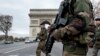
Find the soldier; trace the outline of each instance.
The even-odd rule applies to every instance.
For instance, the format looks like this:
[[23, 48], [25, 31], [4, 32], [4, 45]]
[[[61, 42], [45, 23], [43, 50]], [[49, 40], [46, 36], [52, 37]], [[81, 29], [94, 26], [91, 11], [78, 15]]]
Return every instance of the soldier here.
[[96, 26], [96, 41], [94, 47], [94, 51], [93, 56], [100, 56], [100, 18], [96, 18], [95, 20]]
[[[40, 41], [39, 42], [36, 52], [36, 56], [41, 56], [41, 51], [44, 52], [45, 44], [47, 37], [47, 30], [49, 29], [47, 29], [50, 24], [48, 21], [44, 21], [40, 24], [41, 30], [38, 34], [38, 37]], [[48, 26], [47, 27], [47, 25], [48, 25]]]
[[66, 12], [66, 10], [64, 10], [65, 13], [63, 15], [64, 18], [68, 20], [68, 22], [65, 27], [60, 28], [54, 31], [52, 35], [56, 40], [62, 40], [63, 46], [63, 56], [86, 56], [87, 48], [87, 44], [86, 40], [88, 36], [89, 37], [94, 36], [94, 28], [95, 30], [94, 25], [94, 21], [92, 20], [94, 20], [93, 16], [92, 5], [90, 1], [91, 0], [66, 0], [61, 3], [61, 4], [66, 3], [65, 1], [68, 1], [69, 3], [69, 12]]

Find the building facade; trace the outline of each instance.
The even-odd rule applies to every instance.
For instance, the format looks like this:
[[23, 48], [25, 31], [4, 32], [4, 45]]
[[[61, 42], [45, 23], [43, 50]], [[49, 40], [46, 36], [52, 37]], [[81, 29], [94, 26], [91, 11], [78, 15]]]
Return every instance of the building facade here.
[[33, 37], [37, 35], [38, 32], [39, 34], [40, 28], [40, 23], [46, 20], [50, 22], [52, 24], [54, 21], [58, 12], [58, 10], [56, 9], [30, 9], [29, 18], [30, 16], [30, 24], [29, 28], [30, 26], [30, 31], [29, 32], [31, 37]]

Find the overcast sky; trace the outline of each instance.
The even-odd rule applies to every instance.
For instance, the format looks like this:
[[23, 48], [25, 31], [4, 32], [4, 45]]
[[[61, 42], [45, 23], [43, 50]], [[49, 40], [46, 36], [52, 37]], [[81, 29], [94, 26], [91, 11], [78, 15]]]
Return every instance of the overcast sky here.
[[13, 24], [12, 28], [10, 32], [10, 35], [13, 35], [11, 34], [16, 35], [21, 35], [19, 34], [26, 35], [26, 37], [29, 33], [29, 15], [28, 17], [29, 11], [30, 9], [43, 8], [56, 8], [57, 9], [58, 8], [61, 1], [62, 0], [0, 0], [0, 14], [6, 15], [10, 15], [13, 16]]
[[38, 9], [42, 8], [46, 8], [44, 9], [50, 8], [48, 9], [52, 8], [57, 9], [59, 7], [60, 3], [62, 0], [0, 0], [0, 14], [6, 15], [10, 15], [13, 16], [13, 24], [12, 28], [10, 32], [10, 35], [23, 35], [28, 36], [29, 32], [29, 19], [30, 21], [28, 14], [29, 14], [29, 10], [32, 9], [40, 8]]

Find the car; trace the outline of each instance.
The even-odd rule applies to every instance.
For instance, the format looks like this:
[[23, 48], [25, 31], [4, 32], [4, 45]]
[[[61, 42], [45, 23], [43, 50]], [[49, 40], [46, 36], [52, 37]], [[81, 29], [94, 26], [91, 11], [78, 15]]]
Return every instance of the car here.
[[13, 44], [13, 41], [4, 41], [5, 44]]
[[25, 43], [33, 43], [33, 41], [29, 40], [25, 40]]
[[34, 42], [34, 38], [30, 37], [26, 37], [25, 39], [25, 43], [33, 43]]

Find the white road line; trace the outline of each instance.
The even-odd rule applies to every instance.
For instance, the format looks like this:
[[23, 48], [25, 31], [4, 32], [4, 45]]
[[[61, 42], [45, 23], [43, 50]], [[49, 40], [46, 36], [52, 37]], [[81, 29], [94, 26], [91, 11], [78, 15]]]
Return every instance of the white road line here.
[[[11, 56], [20, 56], [18, 55], [8, 55]], [[35, 55], [27, 55], [30, 56], [37, 56]], [[42, 56], [44, 56], [43, 54]]]
[[35, 55], [28, 55], [31, 56], [37, 56]]
[[19, 56], [17, 55], [8, 55], [11, 56]]
[[20, 46], [16, 46], [18, 47], [13, 47], [2, 49], [0, 49], [0, 53], [3, 51], [7, 50], [11, 50], [12, 49], [22, 47]]
[[[37, 56], [35, 55], [28, 55], [31, 56]], [[40, 56], [44, 56], [46, 55], [42, 55]]]
[[32, 47], [30, 46], [25, 46], [27, 47], [18, 48], [20, 49], [15, 49], [10, 51], [4, 52], [5, 54], [15, 51], [27, 48], [28, 47]]

